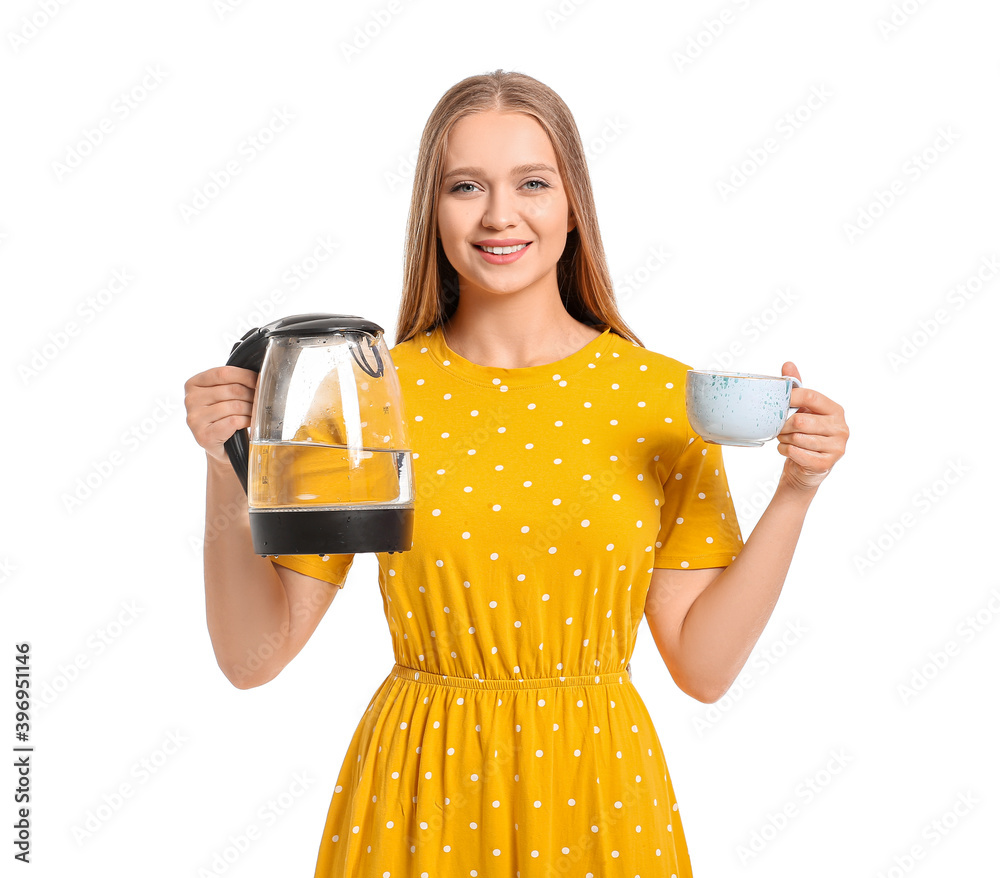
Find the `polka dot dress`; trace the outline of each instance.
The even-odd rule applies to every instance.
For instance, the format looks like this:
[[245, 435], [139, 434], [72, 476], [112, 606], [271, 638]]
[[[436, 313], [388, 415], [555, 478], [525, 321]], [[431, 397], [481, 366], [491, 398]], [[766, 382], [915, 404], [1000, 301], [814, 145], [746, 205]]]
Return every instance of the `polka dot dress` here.
[[[668, 876], [692, 875], [678, 806], [656, 730], [628, 669], [653, 568], [726, 567], [743, 545], [718, 446], [706, 444], [692, 432], [684, 412], [685, 365], [607, 331], [556, 363], [513, 369], [477, 365], [449, 350], [438, 327], [390, 350], [401, 386], [414, 466], [415, 518], [412, 550], [379, 556], [379, 581], [396, 664], [370, 701], [349, 745], [334, 791], [319, 851], [316, 878], [457, 878], [461, 876]], [[277, 562], [341, 586], [354, 556], [337, 554], [324, 563], [316, 557], [283, 556]]]

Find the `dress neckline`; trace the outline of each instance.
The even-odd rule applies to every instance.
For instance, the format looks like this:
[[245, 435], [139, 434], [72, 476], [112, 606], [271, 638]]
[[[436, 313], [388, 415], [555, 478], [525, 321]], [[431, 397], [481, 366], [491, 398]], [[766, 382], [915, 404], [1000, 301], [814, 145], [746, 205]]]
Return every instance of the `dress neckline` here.
[[472, 383], [504, 391], [510, 388], [534, 386], [557, 382], [597, 361], [611, 346], [613, 335], [609, 326], [572, 354], [551, 363], [519, 368], [507, 368], [478, 364], [466, 359], [451, 349], [445, 341], [442, 327], [439, 323], [431, 330], [425, 330], [425, 344], [435, 361], [448, 372]]

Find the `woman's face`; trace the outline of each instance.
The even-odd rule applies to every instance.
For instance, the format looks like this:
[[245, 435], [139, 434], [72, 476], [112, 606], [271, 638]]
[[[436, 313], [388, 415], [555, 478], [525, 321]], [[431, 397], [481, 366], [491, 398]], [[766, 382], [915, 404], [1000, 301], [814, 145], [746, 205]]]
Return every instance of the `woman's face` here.
[[[490, 111], [463, 117], [451, 129], [444, 165], [442, 187], [438, 195], [438, 232], [446, 256], [460, 277], [460, 293], [495, 295], [550, 288], [557, 290], [556, 265], [565, 248], [567, 234], [576, 224], [569, 216], [569, 204], [557, 166], [556, 156], [545, 130], [531, 115]], [[528, 245], [508, 255], [493, 256], [482, 248], [495, 243], [524, 242]]]

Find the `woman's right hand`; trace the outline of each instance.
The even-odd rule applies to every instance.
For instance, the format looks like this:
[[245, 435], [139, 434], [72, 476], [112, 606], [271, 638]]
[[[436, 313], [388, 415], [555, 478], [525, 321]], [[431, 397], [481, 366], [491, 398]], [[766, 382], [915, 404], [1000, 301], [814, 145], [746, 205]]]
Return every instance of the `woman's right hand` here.
[[187, 413], [186, 421], [199, 445], [204, 448], [209, 457], [223, 463], [230, 462], [223, 444], [238, 430], [249, 428], [258, 373], [253, 370], [228, 365], [209, 369], [192, 377], [184, 384], [185, 392], [184, 400]]

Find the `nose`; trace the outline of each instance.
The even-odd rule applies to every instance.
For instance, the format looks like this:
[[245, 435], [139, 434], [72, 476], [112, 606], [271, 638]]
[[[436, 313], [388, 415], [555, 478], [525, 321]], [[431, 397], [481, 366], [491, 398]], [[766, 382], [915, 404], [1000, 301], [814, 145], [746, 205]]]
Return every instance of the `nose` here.
[[483, 225], [490, 228], [503, 229], [517, 224], [516, 208], [511, 194], [502, 188], [493, 191], [489, 194], [483, 217]]

